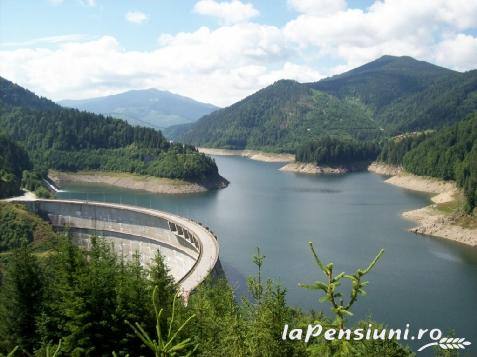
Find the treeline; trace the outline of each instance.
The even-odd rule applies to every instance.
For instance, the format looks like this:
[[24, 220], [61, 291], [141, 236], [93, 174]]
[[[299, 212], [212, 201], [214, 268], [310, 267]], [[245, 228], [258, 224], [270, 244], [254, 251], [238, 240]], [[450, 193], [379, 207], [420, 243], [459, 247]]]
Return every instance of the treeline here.
[[[18, 347], [16, 356], [27, 355], [44, 356], [47, 348], [51, 351], [59, 350], [59, 355], [76, 356], [111, 356], [113, 351], [119, 356], [180, 355], [215, 356], [358, 356], [412, 356], [411, 352], [394, 341], [327, 341], [322, 338], [312, 339], [307, 345], [302, 341], [283, 340], [281, 335], [285, 324], [306, 329], [307, 325], [320, 323], [324, 326], [337, 326], [322, 313], [306, 313], [289, 306], [286, 301], [286, 290], [270, 280], [262, 280], [260, 273], [264, 256], [256, 256], [254, 260], [259, 268], [257, 275], [249, 278], [250, 300], [238, 300], [232, 288], [224, 278], [209, 279], [192, 293], [186, 307], [179, 298], [173, 303], [179, 289], [170, 276], [159, 254], [148, 268], [142, 268], [138, 255], [128, 262], [115, 255], [110, 247], [99, 238], [93, 238], [91, 250], [85, 251], [75, 246], [67, 236], [56, 237], [48, 253], [39, 254], [26, 245], [11, 252], [6, 263], [0, 267], [0, 353], [7, 353]], [[177, 334], [167, 348], [172, 349], [186, 341], [184, 347], [175, 353], [152, 353], [130, 326], [139, 323], [142, 331], [157, 341], [157, 325], [163, 340], [162, 351], [172, 335]], [[370, 320], [357, 323], [362, 328], [366, 328]]]
[[381, 148], [378, 142], [349, 140], [342, 140], [335, 138], [326, 137], [319, 140], [306, 143], [298, 147], [296, 151], [296, 160], [302, 162], [312, 162], [321, 165], [337, 166], [353, 164], [363, 162], [370, 162], [376, 160]]
[[431, 134], [411, 137], [398, 141], [392, 140], [387, 143], [380, 156], [379, 160], [392, 164], [401, 164], [408, 171], [418, 175], [431, 176], [447, 180], [455, 180], [459, 186], [464, 189], [466, 200], [466, 211], [471, 212], [477, 205], [477, 112], [464, 120], [451, 127], [443, 129]]

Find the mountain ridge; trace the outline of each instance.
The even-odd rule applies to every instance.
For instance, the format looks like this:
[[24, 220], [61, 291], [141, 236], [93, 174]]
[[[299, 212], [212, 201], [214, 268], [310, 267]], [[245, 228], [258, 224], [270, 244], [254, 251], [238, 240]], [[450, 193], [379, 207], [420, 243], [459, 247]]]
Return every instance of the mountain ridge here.
[[[340, 139], [353, 139], [364, 140], [375, 139], [408, 131], [435, 129], [454, 123], [477, 109], [477, 76], [472, 71], [461, 73], [407, 56], [383, 56], [364, 65], [338, 75], [310, 83], [282, 80], [262, 89], [238, 102], [201, 118], [193, 124], [172, 127], [165, 130], [165, 135], [173, 139], [200, 146], [243, 149], [258, 149], [274, 151], [293, 151], [304, 141], [312, 141], [328, 136]], [[435, 107], [443, 109], [439, 111], [431, 109]]]
[[162, 129], [172, 125], [190, 123], [211, 112], [219, 108], [211, 104], [195, 101], [194, 99], [170, 92], [153, 88], [132, 90], [116, 94], [105, 96], [76, 100], [64, 100], [57, 102], [62, 106], [74, 108], [100, 114], [113, 116], [127, 121], [131, 124]]

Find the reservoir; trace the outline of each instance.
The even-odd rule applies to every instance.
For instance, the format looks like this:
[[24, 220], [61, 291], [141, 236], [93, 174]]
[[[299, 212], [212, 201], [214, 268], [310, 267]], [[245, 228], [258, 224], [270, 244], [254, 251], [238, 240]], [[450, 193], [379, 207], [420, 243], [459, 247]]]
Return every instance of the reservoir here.
[[351, 272], [368, 264], [382, 247], [386, 252], [375, 268], [368, 276], [367, 296], [362, 296], [354, 306], [355, 319], [371, 318], [392, 328], [404, 328], [407, 322], [412, 330], [439, 328], [445, 333], [454, 331], [456, 337], [464, 337], [477, 345], [477, 334], [475, 305], [477, 301], [477, 249], [440, 239], [418, 236], [406, 230], [414, 224], [401, 219], [400, 212], [429, 205], [429, 196], [404, 190], [384, 183], [384, 177], [365, 172], [339, 176], [309, 176], [277, 171], [281, 164], [258, 162], [239, 157], [215, 157], [220, 173], [232, 183], [226, 189], [190, 195], [161, 195], [94, 184], [71, 184], [58, 194], [59, 198], [83, 199], [122, 203], [160, 209], [198, 220], [208, 225], [218, 236], [220, 248], [220, 259], [230, 282], [236, 286], [238, 294], [244, 292], [246, 277], [256, 272], [251, 259], [259, 246], [265, 256], [264, 275], [271, 278], [286, 288], [288, 301], [291, 305], [306, 309], [329, 311], [328, 305], [319, 303], [320, 292], [298, 288], [298, 282], [310, 283], [324, 278], [316, 266], [307, 244], [311, 240], [324, 263], [335, 262], [335, 272]]

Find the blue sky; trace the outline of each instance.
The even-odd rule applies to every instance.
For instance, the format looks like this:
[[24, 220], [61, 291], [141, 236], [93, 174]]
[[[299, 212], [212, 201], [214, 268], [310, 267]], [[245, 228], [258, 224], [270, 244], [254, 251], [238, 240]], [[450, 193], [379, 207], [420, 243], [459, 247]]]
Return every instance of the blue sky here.
[[383, 0], [272, 0], [249, 1], [231, 0], [138, 0], [134, 1], [104, 0], [0, 0], [0, 75], [53, 99], [80, 98], [117, 93], [125, 90], [154, 87], [168, 90], [222, 106], [230, 104], [281, 78], [289, 78], [301, 81], [312, 81], [353, 68], [385, 54], [407, 55], [461, 71], [477, 68], [477, 2], [464, 0]]

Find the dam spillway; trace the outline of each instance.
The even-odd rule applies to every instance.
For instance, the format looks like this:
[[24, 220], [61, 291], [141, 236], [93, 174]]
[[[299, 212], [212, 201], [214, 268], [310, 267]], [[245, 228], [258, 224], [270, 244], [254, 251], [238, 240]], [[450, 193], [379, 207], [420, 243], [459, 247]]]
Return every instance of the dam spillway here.
[[142, 265], [147, 266], [154, 257], [157, 251], [161, 253], [172, 276], [179, 284], [182, 294], [186, 296], [209, 275], [209, 273], [220, 266], [219, 257], [219, 247], [216, 237], [210, 230], [199, 223], [186, 218], [162, 211], [127, 205], [87, 201], [37, 199], [33, 200], [15, 201], [26, 205], [30, 210], [49, 222], [57, 229], [68, 229], [72, 236], [79, 245], [87, 248], [90, 243], [90, 236], [94, 234], [111, 243], [117, 255], [129, 259], [138, 251]]

